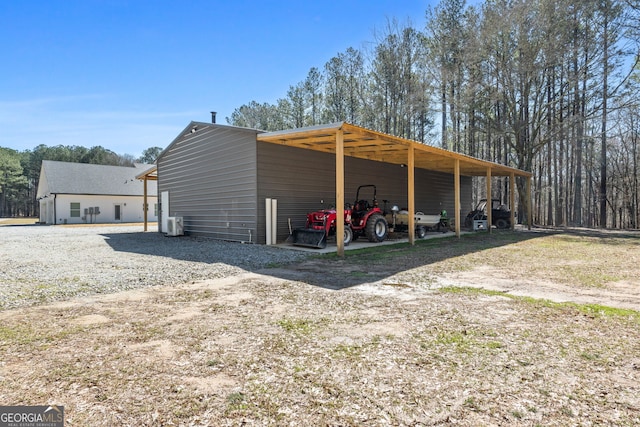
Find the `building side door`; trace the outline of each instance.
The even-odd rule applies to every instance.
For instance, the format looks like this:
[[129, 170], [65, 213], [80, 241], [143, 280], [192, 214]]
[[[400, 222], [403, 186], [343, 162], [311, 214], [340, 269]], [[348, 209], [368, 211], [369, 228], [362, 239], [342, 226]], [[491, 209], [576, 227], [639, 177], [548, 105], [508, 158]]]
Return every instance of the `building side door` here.
[[122, 211], [121, 205], [119, 204], [115, 204], [117, 205], [114, 205], [115, 210], [114, 213], [114, 220], [117, 221], [121, 221]]

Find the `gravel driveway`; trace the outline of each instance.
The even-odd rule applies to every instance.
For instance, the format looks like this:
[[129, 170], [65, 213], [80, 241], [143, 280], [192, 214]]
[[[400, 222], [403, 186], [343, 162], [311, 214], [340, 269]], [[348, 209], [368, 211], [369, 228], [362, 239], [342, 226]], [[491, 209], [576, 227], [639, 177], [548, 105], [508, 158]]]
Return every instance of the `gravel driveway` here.
[[10, 308], [63, 299], [75, 296], [117, 292], [123, 290], [165, 284], [177, 284], [197, 280], [230, 276], [243, 272], [296, 261], [309, 256], [304, 253], [278, 248], [189, 237], [170, 238], [154, 231], [144, 232], [142, 226], [40, 226], [0, 226], [0, 310]]

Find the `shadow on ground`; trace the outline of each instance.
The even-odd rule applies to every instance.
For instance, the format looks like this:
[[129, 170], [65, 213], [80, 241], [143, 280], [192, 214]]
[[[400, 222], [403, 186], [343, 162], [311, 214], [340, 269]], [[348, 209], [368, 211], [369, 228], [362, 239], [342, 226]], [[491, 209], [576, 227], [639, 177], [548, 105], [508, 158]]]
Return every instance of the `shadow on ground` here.
[[329, 289], [336, 290], [381, 280], [401, 272], [472, 253], [515, 243], [543, 236], [554, 231], [501, 231], [490, 233], [469, 233], [456, 238], [454, 234], [441, 235], [436, 238], [419, 240], [412, 246], [405, 242], [384, 245], [370, 244], [362, 249], [348, 250], [342, 258], [333, 253], [319, 254], [312, 252], [250, 244], [246, 244], [186, 236], [176, 237], [167, 237], [159, 233], [125, 233], [101, 234], [114, 251], [142, 254], [196, 263], [224, 263], [257, 273], [283, 279], [299, 281]]

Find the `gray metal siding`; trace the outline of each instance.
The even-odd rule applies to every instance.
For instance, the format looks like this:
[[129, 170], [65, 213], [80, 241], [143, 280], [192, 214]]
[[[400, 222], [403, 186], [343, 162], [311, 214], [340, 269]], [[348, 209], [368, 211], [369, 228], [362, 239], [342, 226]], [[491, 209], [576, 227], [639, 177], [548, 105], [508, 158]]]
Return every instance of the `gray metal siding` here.
[[158, 162], [159, 192], [169, 191], [169, 216], [182, 216], [184, 220], [184, 229], [186, 234], [203, 236], [234, 241], [255, 241], [257, 227], [256, 210], [257, 191], [256, 174], [256, 131], [217, 125], [208, 125], [198, 124], [198, 130], [178, 138], [162, 155]]
[[[265, 198], [274, 198], [278, 200], [277, 241], [283, 241], [288, 235], [288, 221], [290, 217], [293, 228], [304, 226], [307, 212], [323, 208], [327, 208], [335, 204], [335, 155], [266, 143], [257, 143], [258, 161], [257, 168], [258, 184], [258, 243], [265, 243]], [[346, 157], [345, 162], [345, 202], [353, 204], [358, 186], [372, 184], [377, 185], [377, 196], [380, 207], [384, 208], [383, 200], [389, 200], [390, 204], [406, 207], [408, 203], [407, 188], [407, 170], [397, 165]], [[454, 214], [454, 179], [452, 175], [417, 169], [415, 175], [416, 201], [416, 209], [427, 214], [438, 214], [441, 209], [446, 209], [452, 218]], [[461, 177], [461, 199], [463, 208], [471, 203], [471, 177]]]
[[273, 198], [278, 200], [277, 241], [282, 241], [289, 235], [288, 220], [290, 217], [293, 228], [304, 227], [306, 219], [306, 213], [310, 211], [328, 207], [335, 202], [335, 157], [310, 150], [306, 150], [266, 143], [258, 143], [257, 149], [258, 155], [258, 243], [265, 243], [266, 239], [265, 228], [265, 198]]

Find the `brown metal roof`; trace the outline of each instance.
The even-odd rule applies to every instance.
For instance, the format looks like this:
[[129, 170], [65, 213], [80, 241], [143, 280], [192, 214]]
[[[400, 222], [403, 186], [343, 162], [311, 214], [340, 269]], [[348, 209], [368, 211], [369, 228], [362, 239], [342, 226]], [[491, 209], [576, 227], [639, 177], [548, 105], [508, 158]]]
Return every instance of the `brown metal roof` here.
[[415, 167], [423, 169], [454, 174], [455, 159], [459, 160], [461, 175], [470, 176], [485, 176], [489, 167], [493, 176], [508, 176], [512, 174], [518, 176], [531, 177], [531, 173], [518, 169], [483, 160], [387, 134], [371, 130], [344, 122], [282, 131], [261, 133], [256, 136], [259, 141], [330, 153], [336, 153], [336, 134], [341, 129], [344, 136], [344, 155], [348, 156], [396, 164], [407, 164], [408, 148], [413, 146], [415, 159]]

